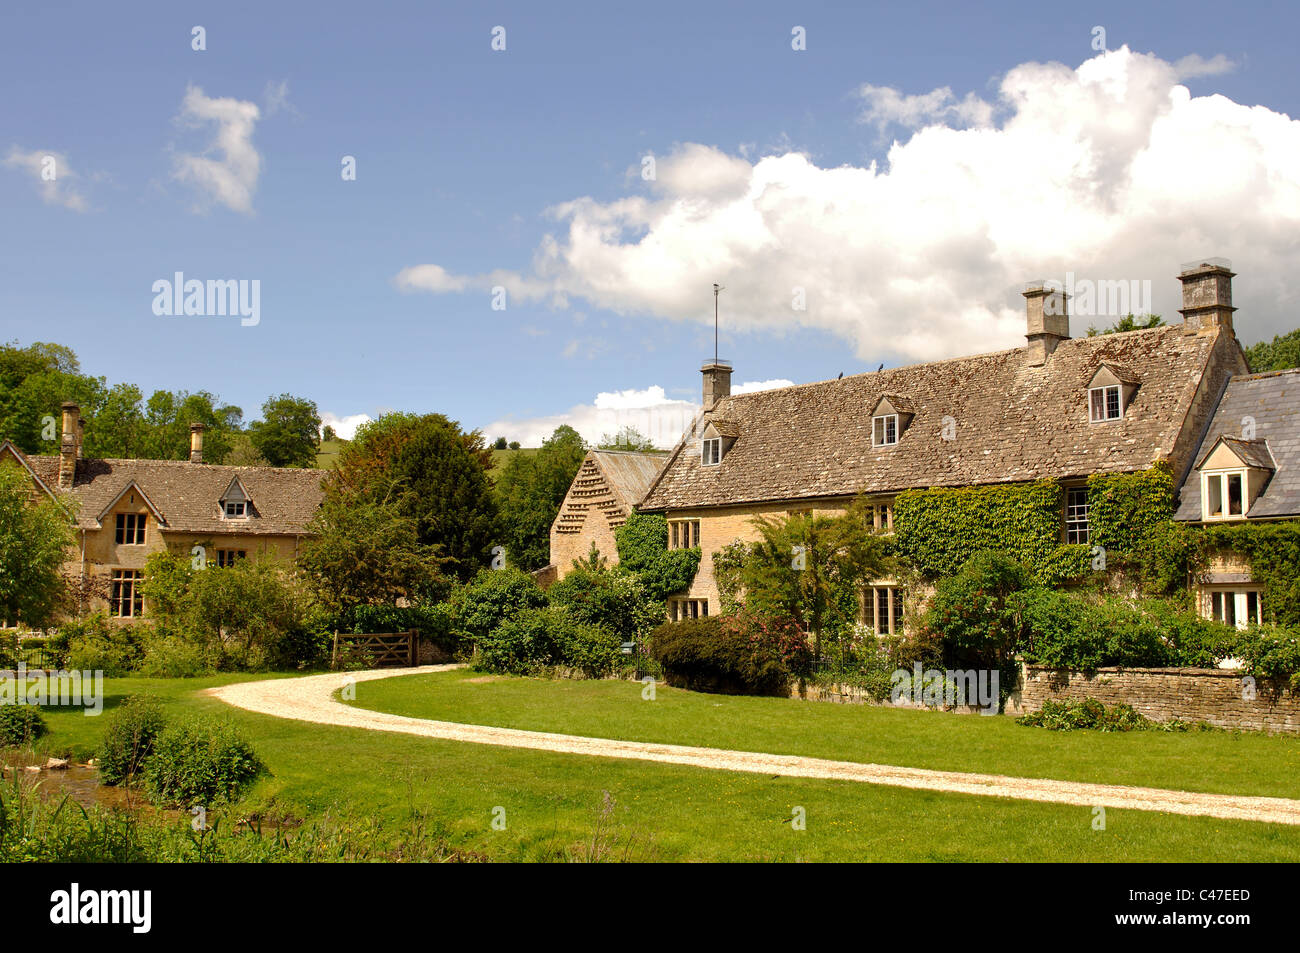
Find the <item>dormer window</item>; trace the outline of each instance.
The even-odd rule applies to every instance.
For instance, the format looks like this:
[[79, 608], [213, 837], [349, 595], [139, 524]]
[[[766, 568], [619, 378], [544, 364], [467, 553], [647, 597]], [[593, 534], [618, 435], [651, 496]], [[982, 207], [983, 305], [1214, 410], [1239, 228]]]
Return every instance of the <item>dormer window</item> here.
[[898, 423], [898, 415], [892, 414], [873, 417], [873, 446], [878, 447], [895, 445], [898, 441], [899, 428]]
[[239, 478], [234, 477], [219, 502], [221, 514], [224, 519], [231, 519], [240, 520], [249, 518], [251, 509], [251, 499]]
[[721, 418], [713, 418], [708, 421], [701, 434], [701, 463], [705, 466], [719, 465], [722, 459], [736, 443], [740, 435], [739, 423]]
[[1244, 440], [1232, 437], [1220, 436], [1203, 456], [1196, 468], [1200, 474], [1202, 513], [1203, 521], [1243, 520], [1277, 468], [1264, 440]]
[[899, 394], [889, 393], [881, 396], [872, 410], [872, 447], [887, 447], [896, 445], [915, 414], [911, 398]]
[[1123, 419], [1139, 387], [1137, 375], [1120, 365], [1107, 361], [1098, 366], [1088, 384], [1089, 422], [1100, 423]]
[[1119, 384], [1100, 387], [1094, 387], [1089, 390], [1089, 396], [1090, 418], [1091, 422], [1103, 422], [1120, 419], [1123, 415], [1123, 406], [1122, 391]]

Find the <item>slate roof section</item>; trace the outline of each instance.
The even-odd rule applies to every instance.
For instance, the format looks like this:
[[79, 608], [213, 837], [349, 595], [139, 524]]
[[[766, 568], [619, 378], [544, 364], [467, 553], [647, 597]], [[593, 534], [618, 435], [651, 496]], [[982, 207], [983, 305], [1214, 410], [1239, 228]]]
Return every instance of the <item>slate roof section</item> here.
[[1205, 447], [1196, 466], [1201, 469], [1216, 446], [1221, 443], [1231, 449], [1247, 467], [1275, 470], [1276, 466], [1265, 440], [1259, 439], [1248, 440], [1232, 437], [1222, 436], [1217, 440]]
[[[1043, 367], [1028, 364], [1026, 348], [878, 371], [821, 382], [722, 398], [674, 450], [670, 462], [640, 505], [649, 511], [901, 491], [908, 488], [975, 485], [1141, 470], [1173, 453], [1218, 336], [1187, 334], [1181, 324], [1139, 331], [1064, 340]], [[1087, 385], [1104, 362], [1142, 381], [1123, 420], [1090, 424]], [[904, 395], [916, 414], [894, 446], [872, 448], [871, 411], [885, 395]], [[718, 466], [702, 466], [697, 435], [713, 416], [739, 423], [740, 435]], [[955, 440], [942, 440], [947, 416], [955, 423]]]
[[[96, 517], [134, 481], [165, 520], [164, 531], [204, 534], [279, 535], [300, 535], [323, 501], [321, 481], [328, 471], [312, 469], [225, 466], [177, 461], [133, 459], [78, 459], [72, 494], [81, 502], [77, 525], [90, 531], [101, 527]], [[247, 520], [224, 520], [218, 503], [234, 478], [238, 477], [252, 499], [252, 513]], [[30, 467], [49, 488], [58, 487], [59, 456], [25, 456]]]
[[[1300, 515], [1300, 368], [1231, 377], [1196, 456], [1199, 462], [1221, 437], [1228, 437], [1235, 448], [1248, 441], [1241, 440], [1244, 417], [1253, 417], [1255, 422], [1254, 442], [1262, 441], [1275, 468], [1274, 474], [1247, 513], [1247, 519], [1276, 518]], [[1200, 480], [1198, 470], [1192, 469], [1183, 486], [1175, 518], [1184, 521], [1199, 521], [1201, 517]]]

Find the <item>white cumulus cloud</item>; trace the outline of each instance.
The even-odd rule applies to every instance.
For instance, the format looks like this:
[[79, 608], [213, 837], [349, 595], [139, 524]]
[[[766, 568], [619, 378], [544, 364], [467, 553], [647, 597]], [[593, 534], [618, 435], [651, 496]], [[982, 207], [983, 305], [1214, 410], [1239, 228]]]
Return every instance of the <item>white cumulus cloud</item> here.
[[[690, 426], [700, 409], [700, 403], [668, 397], [663, 386], [653, 385], [648, 387], [598, 393], [591, 403], [576, 405], [563, 412], [532, 418], [506, 418], [494, 421], [481, 429], [490, 440], [503, 435], [509, 441], [518, 441], [525, 447], [537, 447], [561, 425], [571, 425], [589, 444], [596, 445], [604, 435], [612, 435], [628, 425], [650, 438], [656, 447], [669, 450]], [[756, 382], [744, 382], [732, 388], [734, 394], [746, 393], [791, 385], [789, 380], [775, 379]]]
[[201, 196], [200, 209], [215, 202], [235, 211], [248, 214], [253, 211], [253, 199], [261, 169], [261, 157], [251, 140], [261, 113], [256, 103], [228, 97], [214, 98], [206, 96], [200, 87], [188, 86], [177, 121], [192, 127], [215, 125], [213, 136], [207, 148], [200, 154], [181, 152], [174, 157], [173, 177], [194, 187]]
[[[1239, 333], [1249, 341], [1293, 327], [1300, 277], [1293, 264], [1300, 214], [1300, 122], [1265, 107], [1240, 104], [1220, 95], [1193, 96], [1179, 80], [1231, 68], [1224, 57], [1170, 61], [1124, 48], [1099, 54], [1074, 68], [1058, 63], [1026, 63], [1007, 71], [988, 103], [940, 89], [919, 98], [872, 93], [877, 118], [923, 126], [893, 145], [884, 164], [825, 168], [792, 150], [752, 160], [708, 145], [687, 144], [656, 160], [657, 174], [647, 191], [603, 201], [580, 196], [550, 209], [560, 227], [543, 238], [527, 271], [452, 276], [433, 264], [406, 270], [398, 283], [412, 290], [448, 293], [501, 284], [514, 294], [562, 306], [574, 299], [616, 313], [708, 324], [711, 283], [726, 285], [723, 320], [730, 332], [790, 333], [815, 328], [849, 341], [863, 361], [926, 360], [1015, 346], [1024, 340], [1023, 283], [1074, 274], [1096, 280], [1152, 280], [1156, 310], [1177, 321], [1179, 264], [1201, 256], [1227, 256], [1241, 273], [1235, 291]], [[1081, 334], [1090, 320], [1076, 317], [1074, 333]]]
[[3, 163], [8, 167], [29, 174], [37, 183], [43, 199], [48, 204], [59, 205], [77, 212], [86, 212], [90, 206], [75, 184], [79, 177], [74, 171], [63, 153], [50, 150], [39, 150], [23, 151], [17, 146], [12, 146]]
[[363, 424], [370, 422], [372, 418], [364, 413], [341, 416], [326, 412], [321, 412], [322, 427], [331, 426], [340, 438], [350, 440], [354, 437], [357, 429]]

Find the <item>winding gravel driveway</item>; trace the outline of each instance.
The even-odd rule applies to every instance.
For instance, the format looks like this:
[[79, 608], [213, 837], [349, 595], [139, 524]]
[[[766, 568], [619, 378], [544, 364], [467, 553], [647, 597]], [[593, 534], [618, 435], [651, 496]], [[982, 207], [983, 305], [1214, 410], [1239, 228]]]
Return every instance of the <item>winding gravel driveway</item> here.
[[710, 748], [616, 740], [420, 719], [357, 708], [332, 699], [347, 677], [358, 683], [390, 677], [446, 671], [458, 666], [437, 665], [402, 669], [389, 669], [240, 683], [207, 689], [205, 693], [236, 707], [261, 714], [313, 723], [401, 733], [445, 740], [591, 756], [637, 760], [777, 776], [849, 781], [907, 788], [1094, 807], [1145, 810], [1197, 816], [1300, 825], [1300, 800], [1254, 796], [1242, 796], [934, 770]]

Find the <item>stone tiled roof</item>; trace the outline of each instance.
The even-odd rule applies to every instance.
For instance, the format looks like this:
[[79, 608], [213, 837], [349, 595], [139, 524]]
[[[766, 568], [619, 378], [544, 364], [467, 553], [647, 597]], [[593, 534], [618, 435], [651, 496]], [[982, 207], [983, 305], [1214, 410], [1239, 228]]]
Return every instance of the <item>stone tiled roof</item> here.
[[626, 513], [640, 501], [666, 462], [667, 456], [661, 453], [648, 453], [624, 451], [593, 450], [589, 452], [604, 473], [607, 482]]
[[[1246, 514], [1251, 519], [1300, 516], [1300, 368], [1231, 377], [1198, 450], [1198, 463], [1223, 436], [1237, 452], [1255, 454], [1244, 458], [1253, 465], [1274, 466], [1275, 472]], [[1195, 522], [1201, 518], [1200, 480], [1198, 470], [1192, 469], [1183, 486], [1175, 519]], [[1246, 416], [1254, 419], [1254, 440], [1242, 440], [1243, 420]], [[1242, 451], [1242, 445], [1257, 445], [1262, 442], [1268, 458], [1260, 456], [1256, 450]]]
[[[641, 503], [643, 510], [659, 510], [899, 491], [904, 488], [985, 484], [1143, 469], [1172, 454], [1217, 340], [1215, 335], [1187, 334], [1181, 325], [1062, 341], [1044, 366], [1030, 366], [1025, 348], [885, 370], [821, 382], [722, 398], [676, 447], [666, 468]], [[1121, 368], [1139, 384], [1122, 420], [1090, 424], [1087, 386], [1102, 363]], [[872, 448], [870, 412], [886, 394], [904, 399], [914, 415], [892, 447]], [[698, 435], [712, 416], [735, 422], [739, 436], [718, 466], [701, 465]], [[946, 421], [953, 439], [943, 440]]]
[[[324, 498], [320, 484], [327, 471], [310, 469], [226, 466], [175, 461], [132, 459], [79, 459], [72, 493], [79, 501], [78, 525], [89, 530], [99, 528], [97, 516], [134, 482], [165, 521], [163, 531], [206, 534], [283, 535], [301, 534]], [[251, 513], [247, 520], [222, 520], [219, 502], [236, 475], [252, 499]], [[58, 487], [59, 456], [25, 456], [30, 467], [50, 489]]]

